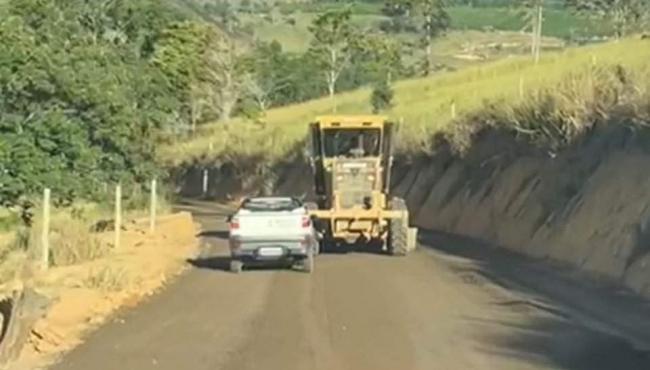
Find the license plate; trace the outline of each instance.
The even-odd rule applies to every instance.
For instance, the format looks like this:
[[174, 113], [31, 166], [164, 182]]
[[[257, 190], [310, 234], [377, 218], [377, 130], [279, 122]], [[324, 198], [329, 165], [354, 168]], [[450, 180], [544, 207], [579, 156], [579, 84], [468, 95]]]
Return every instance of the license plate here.
[[281, 228], [290, 227], [294, 226], [295, 223], [290, 220], [272, 220], [268, 222], [268, 226], [272, 228]]
[[283, 248], [275, 247], [268, 247], [264, 248], [260, 248], [259, 253], [260, 256], [267, 257], [276, 257], [281, 256], [285, 253], [284, 252]]

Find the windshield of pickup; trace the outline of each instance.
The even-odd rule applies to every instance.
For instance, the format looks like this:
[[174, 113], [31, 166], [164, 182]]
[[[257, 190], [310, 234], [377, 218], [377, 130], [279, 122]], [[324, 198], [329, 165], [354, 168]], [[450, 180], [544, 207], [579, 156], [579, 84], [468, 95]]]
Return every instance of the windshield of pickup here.
[[292, 211], [298, 208], [302, 207], [301, 202], [296, 199], [288, 198], [252, 198], [244, 201], [241, 207], [242, 209], [255, 212], [284, 211]]

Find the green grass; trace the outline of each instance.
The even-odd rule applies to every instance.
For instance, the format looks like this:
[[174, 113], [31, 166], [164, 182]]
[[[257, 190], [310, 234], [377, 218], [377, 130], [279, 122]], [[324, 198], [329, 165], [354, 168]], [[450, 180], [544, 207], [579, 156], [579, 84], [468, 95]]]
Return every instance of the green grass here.
[[[619, 64], [632, 71], [640, 71], [648, 68], [647, 62], [650, 58], [650, 48], [646, 40], [627, 40], [615, 43], [571, 49], [561, 52], [545, 54], [538, 65], [534, 65], [528, 58], [518, 57], [426, 78], [401, 81], [395, 85], [395, 107], [387, 114], [394, 119], [401, 119], [405, 122], [400, 139], [399, 150], [403, 152], [420, 152], [429, 150], [431, 137], [437, 133], [454, 131], [455, 123], [498, 105], [499, 112], [507, 115], [518, 106], [525, 104], [542, 91], [553, 92], [568, 81], [574, 84], [564, 95], [558, 94], [561, 101], [557, 106], [567, 112], [582, 107], [569, 107], [570, 102], [582, 99], [579, 95], [589, 90], [584, 86], [585, 80], [573, 79], [569, 77], [590, 71], [594, 62], [599, 65]], [[332, 113], [334, 103], [328, 99], [321, 99], [269, 111], [265, 127], [237, 120], [227, 124], [210, 124], [202, 127], [194, 139], [175, 143], [160, 149], [161, 159], [171, 167], [189, 162], [236, 161], [247, 158], [258, 157], [271, 161], [286, 157], [305, 136], [308, 124], [316, 115]], [[370, 112], [369, 90], [363, 89], [357, 91], [341, 94], [336, 97], [337, 112], [347, 114], [365, 114]], [[455, 104], [457, 119], [452, 118], [451, 104]], [[524, 90], [521, 96], [520, 84], [523, 80]]]
[[286, 3], [281, 5], [280, 8], [283, 12], [293, 12], [297, 11], [307, 13], [319, 13], [331, 10], [339, 9], [345, 6], [349, 8], [353, 15], [370, 14], [377, 15], [381, 13], [381, 3], [355, 2], [310, 2], [305, 1], [289, 4]]
[[[289, 16], [284, 16], [274, 24], [262, 21], [260, 17], [252, 15], [242, 15], [243, 22], [251, 22], [254, 26], [257, 35], [264, 41], [278, 40], [289, 51], [304, 51], [309, 43], [310, 37], [307, 27], [316, 14], [326, 10], [343, 7], [343, 3], [322, 3], [314, 4], [307, 4], [294, 6], [294, 11]], [[524, 28], [524, 23], [519, 15], [513, 9], [502, 7], [478, 7], [457, 6], [447, 8], [451, 18], [451, 30], [475, 30], [482, 31], [487, 29], [518, 32]], [[610, 23], [578, 16], [565, 9], [559, 8], [548, 8], [545, 12], [545, 21], [543, 31], [544, 36], [566, 39], [571, 39], [576, 37], [599, 36], [611, 35], [613, 31]], [[376, 28], [381, 21], [387, 19], [381, 14], [379, 5], [366, 3], [356, 3], [351, 6], [353, 11], [352, 21], [360, 27], [372, 27]], [[283, 20], [289, 17], [296, 21], [296, 26], [291, 26]]]
[[[452, 21], [452, 29], [463, 29], [482, 30], [489, 27], [496, 30], [517, 31], [524, 29], [524, 23], [519, 15], [518, 16], [514, 10], [506, 8], [484, 8], [462, 7], [451, 7], [449, 11]], [[605, 22], [593, 20], [577, 16], [566, 10], [560, 9], [546, 9], [543, 33], [546, 36], [568, 39], [576, 36], [607, 35], [612, 33], [612, 27]]]
[[[458, 68], [513, 55], [525, 54], [529, 52], [530, 36], [519, 32], [511, 32], [505, 31], [489, 32], [470, 29], [459, 31], [452, 31], [434, 41], [433, 48], [433, 58], [435, 62], [454, 68]], [[248, 15], [243, 18], [244, 22], [255, 24], [255, 34], [257, 39], [264, 42], [279, 41], [285, 51], [298, 53], [303, 52], [309, 47], [310, 37], [308, 27], [314, 15], [306, 14], [294, 17], [296, 24], [292, 25], [281, 19], [272, 24], [258, 16]], [[382, 18], [374, 15], [358, 15], [353, 17], [354, 24], [367, 29], [372, 27]], [[417, 35], [404, 33], [396, 36], [400, 40], [413, 43], [417, 41]], [[563, 41], [553, 38], [546, 38], [545, 44], [556, 48], [561, 46]], [[416, 50], [410, 61], [406, 59], [407, 63], [421, 60], [424, 56], [424, 50]], [[474, 56], [475, 58], [462, 58]]]

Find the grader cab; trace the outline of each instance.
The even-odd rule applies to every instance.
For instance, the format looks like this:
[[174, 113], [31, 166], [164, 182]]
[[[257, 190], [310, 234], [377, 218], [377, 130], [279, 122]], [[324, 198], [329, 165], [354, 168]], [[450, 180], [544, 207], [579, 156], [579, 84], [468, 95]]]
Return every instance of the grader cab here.
[[416, 229], [409, 228], [409, 214], [404, 200], [396, 197], [389, 197], [389, 190], [393, 157], [394, 137], [396, 126], [381, 116], [320, 116], [310, 126], [310, 163], [313, 170], [315, 190], [317, 201], [310, 211], [323, 238], [322, 246], [329, 248], [346, 243], [360, 243], [382, 246], [390, 255], [403, 256], [416, 247]]

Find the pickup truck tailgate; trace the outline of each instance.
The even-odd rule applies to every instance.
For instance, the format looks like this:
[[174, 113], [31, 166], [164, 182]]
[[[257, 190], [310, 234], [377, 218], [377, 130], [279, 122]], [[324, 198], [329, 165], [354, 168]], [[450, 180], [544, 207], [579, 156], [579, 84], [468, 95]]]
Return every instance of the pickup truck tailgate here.
[[242, 211], [237, 214], [236, 220], [238, 227], [231, 230], [231, 235], [234, 236], [247, 239], [299, 239], [307, 233], [309, 229], [302, 226], [306, 216], [301, 212], [248, 212]]

